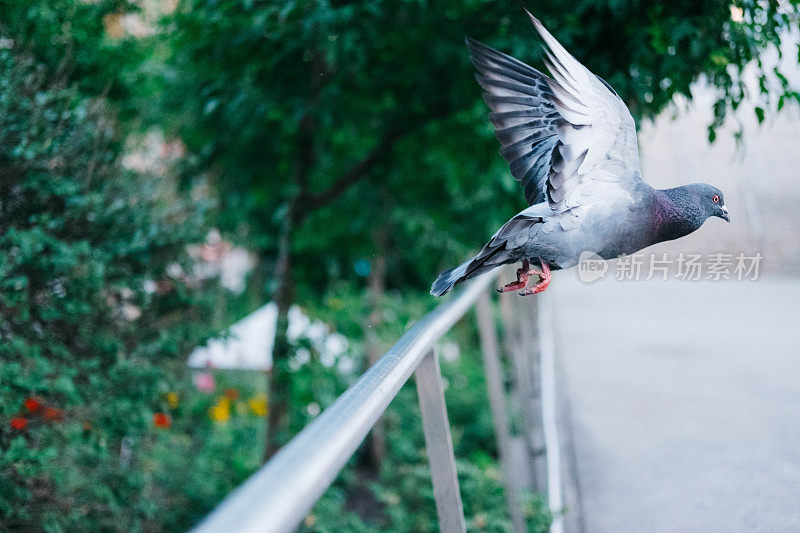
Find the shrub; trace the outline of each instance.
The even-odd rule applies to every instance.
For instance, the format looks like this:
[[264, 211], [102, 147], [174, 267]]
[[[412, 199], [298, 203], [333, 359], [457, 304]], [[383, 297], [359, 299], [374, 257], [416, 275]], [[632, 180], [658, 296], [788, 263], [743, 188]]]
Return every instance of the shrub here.
[[168, 179], [126, 172], [118, 163], [120, 148], [113, 119], [101, 102], [83, 98], [59, 75], [55, 75], [17, 47], [0, 49], [0, 481], [0, 530], [150, 530], [159, 520], [155, 466], [147, 456], [163, 427], [155, 413], [170, 414], [166, 395], [187, 350], [208, 333], [206, 289], [186, 279], [190, 266], [185, 244], [199, 241], [203, 235], [201, 210], [170, 187]]

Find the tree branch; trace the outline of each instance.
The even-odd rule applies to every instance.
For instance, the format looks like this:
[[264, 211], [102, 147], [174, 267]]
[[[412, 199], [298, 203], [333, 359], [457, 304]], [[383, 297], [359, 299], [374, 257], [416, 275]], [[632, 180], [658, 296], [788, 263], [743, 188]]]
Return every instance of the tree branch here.
[[392, 130], [368, 153], [325, 191], [317, 194], [311, 194], [302, 199], [303, 204], [301, 208], [303, 212], [313, 211], [326, 205], [338, 198], [350, 187], [364, 178], [385, 153], [391, 150], [396, 141], [405, 135], [409, 128], [405, 127]]
[[316, 158], [314, 151], [314, 135], [317, 128], [316, 120], [312, 112], [318, 101], [321, 92], [330, 79], [330, 73], [323, 54], [318, 49], [314, 55], [312, 63], [311, 90], [306, 100], [305, 107], [306, 109], [299, 123], [299, 160], [297, 178], [301, 196], [308, 194], [309, 186], [309, 175]]
[[297, 214], [300, 221], [309, 213], [327, 205], [343, 194], [350, 187], [366, 177], [374, 166], [385, 154], [391, 150], [396, 142], [406, 135], [421, 130], [428, 124], [436, 120], [447, 117], [450, 111], [449, 107], [441, 106], [434, 113], [429, 113], [424, 117], [417, 120], [409, 120], [402, 126], [390, 130], [378, 144], [357, 163], [346, 172], [326, 190], [317, 194], [302, 194], [296, 198], [298, 206]]

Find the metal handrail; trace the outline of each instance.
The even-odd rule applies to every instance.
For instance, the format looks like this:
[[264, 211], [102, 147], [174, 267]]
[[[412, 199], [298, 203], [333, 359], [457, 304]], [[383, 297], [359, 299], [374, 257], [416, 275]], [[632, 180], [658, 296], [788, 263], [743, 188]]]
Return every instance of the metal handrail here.
[[[199, 533], [222, 532], [286, 532], [295, 529], [333, 481], [404, 384], [426, 358], [437, 341], [467, 312], [494, 279], [494, 273], [488, 273], [471, 282], [448, 302], [438, 307], [413, 326], [371, 367], [330, 406], [277, 453], [269, 462], [226, 498], [194, 531]], [[438, 488], [434, 475], [434, 487], [441, 524], [454, 524], [447, 530], [463, 530], [463, 512], [458, 498], [458, 510], [442, 503], [453, 502], [452, 487], [444, 486], [453, 479], [444, 479]], [[422, 414], [427, 438], [432, 435], [437, 442], [449, 442], [450, 436], [445, 415], [430, 408]], [[424, 370], [435, 369], [435, 376], [425, 376], [425, 386], [430, 392], [419, 391], [420, 396], [430, 393], [429, 404], [443, 404], [438, 364], [427, 365]], [[452, 443], [448, 450], [436, 449], [447, 456], [436, 458], [436, 464], [429, 448], [431, 466], [450, 478], [454, 478], [454, 465], [441, 464], [452, 461]], [[443, 521], [443, 513], [451, 513], [447, 521]], [[455, 492], [457, 498], [458, 490], [456, 479]], [[432, 356], [428, 360], [437, 362]]]

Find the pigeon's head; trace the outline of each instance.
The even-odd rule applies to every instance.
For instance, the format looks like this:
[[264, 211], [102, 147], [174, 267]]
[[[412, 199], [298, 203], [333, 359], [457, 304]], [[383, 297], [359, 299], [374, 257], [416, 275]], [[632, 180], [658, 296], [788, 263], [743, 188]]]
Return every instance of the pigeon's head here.
[[707, 217], [715, 216], [721, 218], [726, 221], [730, 222], [729, 214], [722, 191], [715, 187], [704, 183], [697, 183], [689, 186], [695, 198], [695, 203]]
[[718, 217], [730, 222], [729, 214], [724, 199], [722, 191], [710, 185], [703, 183], [696, 183], [658, 191], [653, 220], [655, 224], [654, 230], [656, 234], [654, 242], [676, 239], [687, 235], [700, 228], [709, 217]]

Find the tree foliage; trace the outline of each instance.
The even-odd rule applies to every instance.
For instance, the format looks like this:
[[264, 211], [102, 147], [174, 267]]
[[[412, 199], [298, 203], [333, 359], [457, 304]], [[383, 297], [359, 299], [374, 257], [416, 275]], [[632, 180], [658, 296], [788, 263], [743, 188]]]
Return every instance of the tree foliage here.
[[[463, 40], [467, 34], [539, 66], [537, 41], [525, 14], [506, 2], [475, 0], [460, 2], [371, 0], [366, 2], [182, 0], [175, 14], [167, 18], [160, 38], [169, 43], [159, 109], [197, 157], [195, 168], [215, 173], [228, 227], [244, 224], [270, 257], [276, 253], [278, 229], [293, 198], [305, 224], [293, 243], [303, 298], [319, 293], [310, 289], [344, 277], [357, 278], [353, 259], [372, 255], [370, 229], [388, 223], [399, 243], [414, 242], [395, 257], [398, 286], [410, 282], [423, 290], [437, 266], [431, 257], [446, 265], [490, 235], [495, 226], [523, 205], [495, 149]], [[632, 2], [573, 2], [566, 12], [558, 2], [530, 2], [530, 7], [565, 45], [591, 69], [612, 83], [638, 119], [655, 116], [677, 93], [691, 98], [690, 85], [702, 75], [720, 91], [716, 125], [746, 94], [739, 76], [743, 67], [771, 45], [796, 21], [796, 3], [734, 2], [738, 21], [733, 21], [730, 2]], [[797, 96], [786, 85], [776, 98]]]

